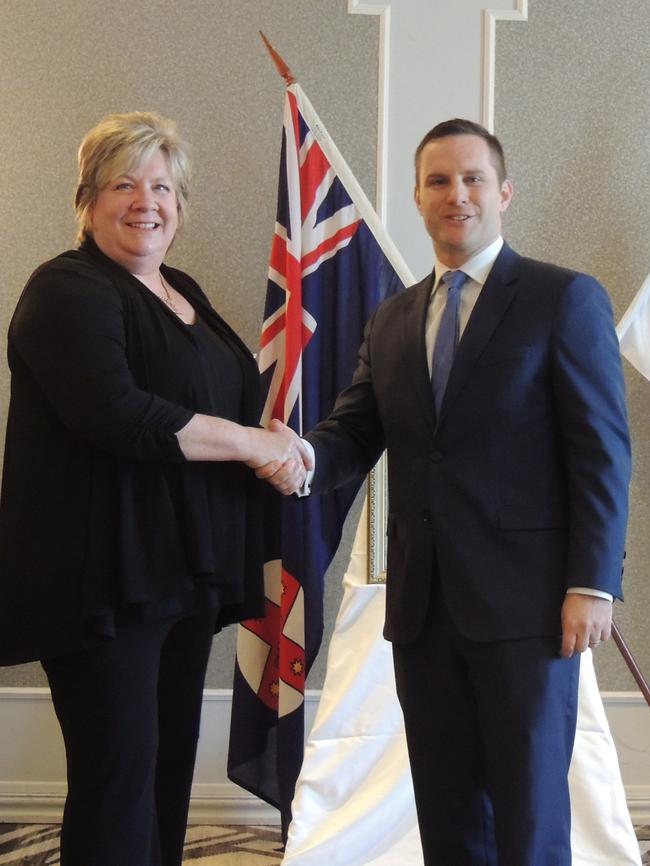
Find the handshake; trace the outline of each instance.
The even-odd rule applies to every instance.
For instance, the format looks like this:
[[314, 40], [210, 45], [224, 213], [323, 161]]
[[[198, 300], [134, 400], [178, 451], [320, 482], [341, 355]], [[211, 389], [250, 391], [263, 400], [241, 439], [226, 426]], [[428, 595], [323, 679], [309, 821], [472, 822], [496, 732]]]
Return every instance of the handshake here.
[[313, 453], [309, 446], [291, 429], [276, 419], [271, 419], [267, 429], [248, 430], [251, 435], [251, 449], [254, 456], [245, 461], [247, 465], [254, 469], [257, 477], [265, 480], [287, 497], [301, 489], [305, 483], [308, 471], [314, 469]]

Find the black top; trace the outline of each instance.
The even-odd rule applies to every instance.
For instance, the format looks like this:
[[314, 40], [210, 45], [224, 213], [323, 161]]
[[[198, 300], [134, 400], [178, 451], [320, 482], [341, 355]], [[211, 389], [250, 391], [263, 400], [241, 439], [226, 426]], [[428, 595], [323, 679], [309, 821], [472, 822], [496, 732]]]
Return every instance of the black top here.
[[197, 325], [186, 325], [140, 282], [90, 242], [67, 252], [41, 266], [28, 281], [9, 328], [8, 355], [12, 375], [0, 512], [0, 665], [22, 662], [66, 652], [112, 631], [115, 619], [163, 614], [222, 603], [219, 625], [262, 614], [263, 598], [259, 483], [251, 470], [235, 462], [186, 462], [175, 435], [198, 411], [254, 426], [259, 421], [260, 399], [257, 367], [248, 349], [212, 308], [198, 285], [184, 272], [162, 266], [164, 277], [196, 308]]

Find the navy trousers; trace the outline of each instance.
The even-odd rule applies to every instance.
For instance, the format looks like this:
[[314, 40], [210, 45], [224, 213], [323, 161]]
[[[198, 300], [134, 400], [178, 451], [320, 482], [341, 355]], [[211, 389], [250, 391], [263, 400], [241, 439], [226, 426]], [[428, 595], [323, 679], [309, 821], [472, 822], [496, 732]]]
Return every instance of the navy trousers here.
[[63, 733], [67, 760], [68, 790], [61, 836], [61, 866], [181, 866], [182, 855], [196, 751], [205, 674], [214, 630], [216, 611], [183, 618], [174, 617], [158, 622], [142, 622], [118, 627], [116, 638], [91, 649], [42, 661], [51, 689], [54, 706]]
[[571, 866], [568, 772], [576, 728], [579, 655], [569, 660], [558, 657], [559, 639], [541, 638], [473, 643], [460, 635], [451, 621], [445, 603], [438, 595], [421, 634], [414, 643], [393, 645], [397, 690], [403, 713], [425, 866]]

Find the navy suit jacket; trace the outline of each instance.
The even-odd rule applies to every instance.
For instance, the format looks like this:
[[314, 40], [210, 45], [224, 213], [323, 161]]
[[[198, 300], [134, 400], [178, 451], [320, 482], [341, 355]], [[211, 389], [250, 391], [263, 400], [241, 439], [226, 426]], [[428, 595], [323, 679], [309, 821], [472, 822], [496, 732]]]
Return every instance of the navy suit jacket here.
[[324, 492], [369, 471], [385, 448], [388, 452], [389, 503], [386, 638], [403, 643], [415, 639], [422, 628], [434, 583], [439, 581], [454, 622], [462, 634], [477, 641], [561, 634], [560, 611], [567, 586], [591, 587], [620, 598], [630, 467], [630, 453], [620, 356], [608, 296], [594, 278], [520, 256], [505, 244], [482, 290], [460, 342], [438, 418], [435, 414], [426, 355], [424, 333], [432, 276], [383, 303], [368, 324], [352, 384], [339, 397], [330, 417], [307, 436], [317, 452], [313, 492]]

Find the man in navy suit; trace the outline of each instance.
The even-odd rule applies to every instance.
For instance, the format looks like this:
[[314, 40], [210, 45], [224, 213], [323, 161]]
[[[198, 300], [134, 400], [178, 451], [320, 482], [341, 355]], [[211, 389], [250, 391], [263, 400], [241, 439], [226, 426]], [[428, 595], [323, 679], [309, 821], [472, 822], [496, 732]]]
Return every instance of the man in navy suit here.
[[[630, 461], [622, 372], [610, 304], [602, 287], [591, 277], [521, 257], [501, 240], [501, 217], [513, 197], [500, 143], [480, 125], [455, 119], [432, 129], [417, 148], [415, 200], [434, 245], [434, 270], [425, 280], [383, 303], [369, 322], [352, 385], [340, 395], [331, 416], [307, 436], [317, 458], [311, 493], [322, 493], [370, 470], [384, 449], [388, 450], [389, 496], [386, 638], [392, 642], [398, 695], [403, 710], [425, 866], [571, 866], [568, 771], [575, 734], [579, 653], [610, 637], [612, 598], [620, 598]], [[291, 464], [259, 471], [285, 493], [293, 492], [304, 476], [301, 467]], [[454, 309], [447, 271], [462, 271]], [[438, 349], [453, 363], [440, 380]]]

